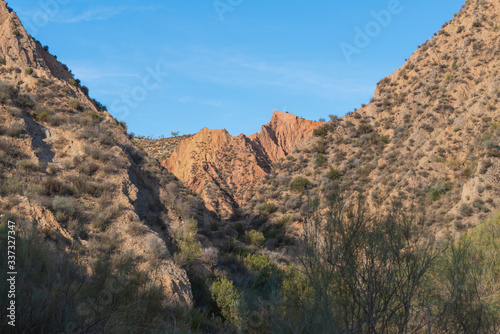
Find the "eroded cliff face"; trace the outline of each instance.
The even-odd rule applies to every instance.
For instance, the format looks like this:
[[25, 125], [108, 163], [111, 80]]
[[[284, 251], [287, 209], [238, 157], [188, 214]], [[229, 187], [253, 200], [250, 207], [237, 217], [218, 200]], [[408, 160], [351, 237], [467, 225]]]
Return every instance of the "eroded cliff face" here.
[[260, 132], [250, 136], [241, 135], [233, 137], [225, 130], [212, 130], [205, 128], [195, 135], [182, 141], [169, 158], [161, 163], [165, 167], [205, 200], [208, 208], [218, 213], [224, 218], [229, 218], [238, 213], [238, 209], [256, 189], [259, 185], [259, 180], [269, 173], [273, 164], [286, 157], [300, 141], [310, 136], [314, 130], [324, 123], [305, 120], [287, 113], [275, 111], [270, 122], [262, 127]]

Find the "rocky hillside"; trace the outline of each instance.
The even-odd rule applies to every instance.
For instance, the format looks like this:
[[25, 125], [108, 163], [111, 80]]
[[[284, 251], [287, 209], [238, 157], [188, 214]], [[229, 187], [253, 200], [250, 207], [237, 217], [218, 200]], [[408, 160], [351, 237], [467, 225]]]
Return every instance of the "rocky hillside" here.
[[262, 127], [260, 132], [248, 137], [242, 134], [236, 137], [231, 136], [226, 130], [212, 130], [205, 128], [195, 135], [182, 141], [177, 147], [169, 158], [161, 163], [189, 188], [203, 198], [209, 209], [213, 210], [225, 218], [231, 218], [240, 213], [240, 207], [246, 202], [248, 194], [256, 190], [264, 176], [270, 172], [272, 164], [286, 158], [297, 144], [312, 134], [314, 130], [324, 123], [305, 120], [290, 114], [275, 111], [270, 122]]
[[[135, 267], [148, 274], [150, 280], [159, 283], [164, 293], [164, 303], [192, 305], [191, 286], [186, 273], [175, 264], [170, 251], [176, 247], [172, 239], [171, 225], [198, 214], [202, 209], [198, 200], [178, 184], [177, 180], [154, 160], [135, 148], [126, 131], [125, 123], [119, 123], [99, 104], [88, 97], [88, 88], [80, 86], [66, 66], [60, 63], [26, 32], [17, 16], [4, 1], [0, 2], [0, 218], [33, 223], [62, 250], [78, 251], [88, 269], [99, 258], [106, 258], [113, 263], [119, 263], [121, 258], [126, 257], [132, 261]], [[164, 189], [176, 190], [167, 194]]]
[[433, 39], [424, 43], [398, 71], [379, 82], [371, 103], [339, 119], [333, 116], [331, 122], [316, 131], [316, 135], [300, 145], [297, 153], [290, 154], [285, 161], [275, 164], [270, 177], [266, 179], [266, 185], [253, 195], [252, 203], [256, 212], [259, 205], [273, 206], [280, 210], [270, 217], [276, 222], [285, 218], [304, 216], [320, 204], [313, 197], [327, 192], [337, 184], [349, 195], [363, 194], [372, 209], [379, 210], [395, 200], [425, 208], [426, 217], [420, 222], [435, 230], [452, 233], [471, 226], [490, 215], [500, 204], [500, 2], [482, 1], [468, 1], [452, 21], [443, 25]]
[[[500, 326], [498, 293], [500, 214], [479, 225], [500, 208], [500, 3], [496, 0], [468, 0], [460, 13], [414, 53], [402, 68], [379, 82], [371, 103], [340, 118], [331, 115], [329, 123], [308, 121], [277, 110], [258, 134], [232, 136], [225, 130], [202, 129], [197, 135], [155, 140], [139, 139], [127, 134], [126, 124], [113, 118], [101, 104], [89, 97], [89, 92], [56, 57], [27, 33], [15, 13], [0, 0], [0, 263], [10, 262], [8, 221], [16, 221], [17, 325], [14, 329], [0, 321], [0, 332], [89, 333], [375, 333], [380, 332], [497, 333]], [[395, 200], [419, 209], [415, 224], [403, 214], [387, 215], [387, 209]], [[346, 196], [329, 215], [324, 210], [326, 196], [339, 190]], [[370, 216], [345, 210], [359, 194], [364, 196]], [[0, 313], [4, 318], [8, 303], [6, 283], [0, 286]], [[436, 239], [448, 233], [457, 235], [457, 240]], [[1, 270], [0, 281], [7, 281], [7, 273]]]

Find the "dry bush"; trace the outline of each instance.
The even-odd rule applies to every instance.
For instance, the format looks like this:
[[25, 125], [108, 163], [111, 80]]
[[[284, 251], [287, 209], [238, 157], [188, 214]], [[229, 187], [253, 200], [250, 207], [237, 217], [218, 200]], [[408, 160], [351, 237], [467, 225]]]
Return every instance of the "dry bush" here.
[[79, 172], [84, 174], [88, 176], [91, 176], [98, 172], [100, 168], [100, 165], [93, 161], [89, 161], [87, 160], [78, 166], [78, 168], [77, 168]]
[[207, 248], [204, 248], [202, 253], [201, 260], [207, 265], [211, 267], [215, 266], [217, 264], [218, 260], [218, 256], [219, 252], [217, 248], [211, 247]]
[[163, 240], [162, 240], [158, 237], [155, 235], [151, 234], [146, 237], [146, 252], [149, 256], [150, 258], [149, 260], [153, 262], [165, 258], [168, 252], [165, 244]]
[[105, 163], [110, 161], [112, 157], [111, 153], [103, 151], [103, 150], [98, 147], [90, 145], [86, 145], [84, 148], [84, 152], [86, 156], [92, 157], [94, 159]]
[[0, 127], [0, 135], [6, 135], [12, 137], [18, 137], [25, 133], [25, 127], [24, 123], [19, 121], [14, 121], [16, 122], [11, 122], [9, 125]]

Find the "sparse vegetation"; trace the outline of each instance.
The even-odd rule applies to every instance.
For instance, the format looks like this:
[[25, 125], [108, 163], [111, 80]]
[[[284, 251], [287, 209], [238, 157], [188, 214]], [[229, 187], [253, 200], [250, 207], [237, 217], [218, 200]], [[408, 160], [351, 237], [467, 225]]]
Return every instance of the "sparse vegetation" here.
[[327, 159], [326, 159], [325, 155], [320, 153], [320, 154], [317, 155], [315, 159], [315, 163], [320, 166], [322, 166], [326, 164], [327, 163]]
[[118, 125], [118, 127], [121, 131], [126, 132], [127, 130], [127, 126], [125, 122], [124, 121], [120, 121]]
[[293, 191], [303, 193], [312, 186], [312, 183], [307, 179], [303, 177], [297, 177], [293, 179], [290, 185], [290, 186]]
[[341, 177], [341, 175], [339, 171], [333, 168], [331, 168], [329, 172], [327, 174], [327, 178], [328, 178], [333, 181], [339, 180]]
[[431, 201], [435, 201], [439, 199], [442, 195], [446, 194], [451, 188], [451, 185], [447, 182], [439, 181], [436, 186], [429, 189], [429, 198]]
[[263, 246], [263, 245], [265, 241], [265, 237], [262, 232], [261, 232], [254, 230], [250, 230], [247, 234], [248, 242], [253, 245], [258, 247]]
[[42, 122], [45, 122], [49, 120], [50, 114], [48, 111], [42, 111], [41, 113], [37, 115], [37, 119]]
[[[454, 23], [446, 23], [433, 40], [425, 42], [396, 73], [380, 81], [371, 103], [340, 118], [330, 115], [330, 123], [312, 124], [307, 133], [295, 133], [293, 128], [273, 133], [274, 121], [264, 128], [261, 136], [232, 139], [224, 133], [213, 142], [207, 137], [179, 144], [193, 135], [149, 138], [127, 133], [127, 125], [108, 114], [104, 105], [87, 97], [89, 92], [64, 64], [59, 65], [39, 41], [33, 51], [14, 15], [5, 20], [9, 43], [0, 64], [0, 246], [7, 242], [6, 220], [18, 221], [18, 332], [157, 333], [500, 333], [499, 278], [500, 216], [491, 214], [499, 207], [497, 178], [500, 138], [498, 63], [496, 9], [489, 1], [469, 1]], [[186, 160], [188, 170], [172, 173], [171, 166]], [[0, 263], [7, 262], [7, 248], [0, 247]], [[4, 322], [0, 322], [0, 333], [10, 331]], [[182, 147], [189, 147], [188, 155], [180, 156]], [[173, 306], [178, 300], [193, 307]], [[0, 280], [6, 281], [6, 273], [0, 270]], [[0, 300], [0, 307], [6, 310], [5, 298]], [[175, 155], [179, 161], [165, 160]]]
[[474, 211], [470, 206], [466, 204], [462, 204], [459, 209], [459, 213], [463, 216], [467, 216], [465, 217], [471, 216], [474, 212]]
[[220, 309], [223, 317], [237, 328], [242, 330], [246, 320], [243, 308], [242, 297], [241, 293], [236, 289], [231, 281], [224, 277], [212, 284], [211, 289], [212, 296]]
[[316, 136], [325, 138], [324, 137], [327, 135], [328, 131], [326, 126], [321, 126], [313, 131], [313, 134]]
[[262, 204], [258, 209], [260, 213], [265, 215], [269, 215], [277, 211], [278, 208], [277, 208], [276, 204], [269, 202]]
[[80, 102], [78, 100], [74, 99], [70, 99], [68, 102], [69, 105], [73, 108], [79, 110], [81, 107]]
[[[174, 331], [184, 328], [186, 332], [191, 328], [189, 317], [179, 314], [173, 323], [164, 316], [174, 311], [161, 304], [161, 291], [158, 285], [149, 283], [146, 274], [138, 270], [132, 258], [126, 255], [118, 256], [112, 260], [101, 255], [91, 262], [91, 275], [86, 279], [86, 271], [77, 257], [70, 254], [62, 254], [33, 227], [22, 230], [18, 230], [17, 247], [17, 262], [18, 268], [16, 301], [22, 307], [29, 307], [29, 312], [19, 312], [16, 321], [16, 330], [24, 332], [64, 332], [71, 328], [78, 328], [86, 332], [104, 332], [117, 333], [125, 331], [141, 332], [145, 328]], [[0, 244], [7, 244], [7, 231], [6, 222], [2, 220], [0, 227]], [[0, 257], [2, 264], [7, 262], [7, 249], [0, 249]], [[6, 332], [10, 331], [6, 321], [0, 323], [0, 331]], [[0, 279], [7, 281], [6, 271], [0, 271]], [[1, 307], [7, 309], [8, 298], [3, 298]], [[19, 222], [19, 218], [8, 217]], [[106, 300], [102, 299], [104, 295], [108, 296]]]
[[202, 253], [202, 249], [200, 244], [196, 238], [198, 230], [197, 223], [195, 220], [190, 220], [185, 223], [185, 226], [181, 228], [181, 230], [177, 232], [177, 236], [176, 237], [179, 243], [179, 252], [175, 255], [177, 263], [182, 264], [188, 263], [192, 263], [199, 258]]

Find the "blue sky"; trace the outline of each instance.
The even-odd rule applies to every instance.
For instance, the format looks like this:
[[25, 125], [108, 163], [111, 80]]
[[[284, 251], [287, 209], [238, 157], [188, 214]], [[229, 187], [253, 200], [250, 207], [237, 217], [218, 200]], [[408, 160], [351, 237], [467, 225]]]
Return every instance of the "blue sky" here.
[[460, 9], [464, 0], [395, 0], [309, 1], [191, 0], [151, 1], [109, 0], [18, 0], [10, 4], [18, 14], [29, 33], [50, 47], [50, 51], [70, 67], [77, 78], [90, 88], [90, 95], [105, 104], [114, 116], [127, 122], [130, 131], [137, 135], [168, 136], [174, 130], [182, 134], [195, 133], [204, 127], [225, 128], [233, 135], [255, 133], [269, 120], [274, 109], [285, 111], [310, 119], [328, 118], [329, 113], [341, 116], [369, 101], [372, 96], [377, 82], [401, 66], [412, 53]]

